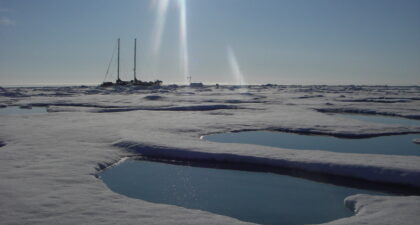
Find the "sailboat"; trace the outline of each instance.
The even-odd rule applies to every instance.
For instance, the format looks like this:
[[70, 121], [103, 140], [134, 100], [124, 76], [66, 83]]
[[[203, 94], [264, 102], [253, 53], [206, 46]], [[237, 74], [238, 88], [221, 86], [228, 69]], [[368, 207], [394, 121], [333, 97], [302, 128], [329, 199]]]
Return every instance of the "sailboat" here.
[[137, 62], [137, 39], [134, 39], [134, 70], [133, 68], [134, 74], [134, 79], [130, 81], [124, 81], [120, 79], [120, 38], [118, 38], [117, 43], [118, 48], [117, 55], [117, 79], [115, 83], [109, 82], [105, 82], [105, 81], [99, 86], [103, 87], [116, 86], [121, 86], [132, 85], [149, 87], [150, 86], [160, 86], [163, 82], [159, 80], [147, 82], [139, 80], [138, 81], [136, 72], [137, 66], [136, 67]]

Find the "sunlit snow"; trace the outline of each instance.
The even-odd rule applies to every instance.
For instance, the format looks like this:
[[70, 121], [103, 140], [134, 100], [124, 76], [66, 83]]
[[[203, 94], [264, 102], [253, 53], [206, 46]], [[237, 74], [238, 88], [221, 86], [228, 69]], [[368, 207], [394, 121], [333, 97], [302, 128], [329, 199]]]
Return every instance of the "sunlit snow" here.
[[[100, 171], [126, 157], [142, 155], [177, 159], [243, 163], [300, 170], [383, 183], [415, 187], [420, 187], [420, 157], [391, 155], [338, 153], [315, 150], [294, 150], [243, 144], [216, 143], [201, 140], [200, 136], [218, 133], [254, 130], [267, 130], [355, 138], [401, 134], [420, 134], [420, 127], [397, 124], [374, 123], [336, 116], [329, 113], [349, 113], [374, 114], [415, 119], [420, 119], [420, 87], [362, 86], [294, 86], [266, 85], [241, 87], [237, 86], [207, 86], [199, 88], [180, 87], [173, 85], [160, 88], [118, 87], [103, 88], [82, 86], [74, 87], [20, 87], [0, 88], [0, 105], [7, 108], [13, 106], [47, 107], [47, 113], [0, 115], [0, 220], [2, 224], [210, 224], [246, 224], [239, 220], [206, 212], [132, 199], [112, 192], [96, 177]], [[354, 195], [343, 199], [343, 203], [356, 212], [354, 216], [333, 221], [328, 224], [419, 224], [420, 197]], [[314, 208], [318, 204], [310, 201]]]

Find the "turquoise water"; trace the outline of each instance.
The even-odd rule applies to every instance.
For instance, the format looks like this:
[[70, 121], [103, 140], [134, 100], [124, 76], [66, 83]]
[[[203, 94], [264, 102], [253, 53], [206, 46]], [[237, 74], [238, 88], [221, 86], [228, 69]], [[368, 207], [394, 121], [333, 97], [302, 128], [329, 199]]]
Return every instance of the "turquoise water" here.
[[11, 106], [4, 108], [0, 108], [0, 115], [20, 114], [34, 114], [47, 113], [47, 108], [45, 107], [33, 107], [30, 109], [25, 109], [15, 106]]
[[217, 134], [205, 136], [204, 139], [209, 141], [227, 143], [241, 143], [261, 145], [282, 148], [302, 150], [323, 150], [335, 152], [352, 153], [386, 154], [389, 155], [413, 155], [420, 156], [420, 145], [413, 143], [412, 139], [420, 138], [420, 134], [400, 135], [386, 136], [358, 139], [353, 139], [337, 138], [328, 136], [310, 135], [303, 135], [291, 133], [263, 131], [248, 131], [250, 132], [227, 133]]
[[344, 117], [364, 121], [376, 123], [391, 124], [401, 125], [410, 126], [420, 126], [420, 120], [409, 119], [398, 117], [385, 116], [375, 115], [371, 115], [351, 114], [334, 114], [341, 117]]
[[240, 220], [262, 224], [272, 225], [276, 224], [289, 225], [314, 224], [321, 223], [353, 215], [351, 211], [344, 206], [343, 200], [347, 196], [360, 193], [373, 194], [380, 194], [382, 193], [321, 183], [299, 178], [270, 173], [195, 167], [137, 160], [128, 160], [101, 173], [100, 177], [109, 188], [115, 192], [134, 198], [142, 199], [149, 202], [169, 204], [192, 209], [197, 209], [236, 218]]

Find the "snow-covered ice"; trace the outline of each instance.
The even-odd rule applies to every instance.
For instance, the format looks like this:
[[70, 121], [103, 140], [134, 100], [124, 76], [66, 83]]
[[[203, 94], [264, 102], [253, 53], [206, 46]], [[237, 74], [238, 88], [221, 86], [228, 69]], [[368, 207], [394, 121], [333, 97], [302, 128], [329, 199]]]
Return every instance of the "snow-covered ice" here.
[[[4, 224], [246, 224], [235, 219], [200, 211], [130, 199], [112, 192], [95, 175], [101, 170], [125, 157], [141, 154], [160, 157], [168, 157], [193, 160], [212, 160], [228, 162], [237, 162], [293, 168], [368, 180], [420, 187], [420, 157], [362, 154], [349, 154], [320, 151], [299, 151], [244, 144], [223, 144], [200, 140], [200, 136], [214, 133], [249, 130], [268, 130], [329, 135], [341, 137], [366, 137], [396, 134], [420, 133], [420, 127], [373, 123], [328, 115], [323, 112], [351, 112], [397, 116], [416, 119], [420, 118], [420, 87], [354, 86], [286, 86], [264, 85], [245, 88], [231, 87], [193, 89], [186, 87], [169, 86], [158, 89], [150, 89], [123, 87], [102, 88], [94, 87], [46, 87], [0, 88], [0, 105], [17, 106], [48, 106], [48, 113], [19, 115], [0, 115], [0, 122], [0, 166], [0, 221]], [[330, 222], [332, 224], [419, 224], [420, 200], [418, 196], [379, 196], [357, 195], [347, 197], [344, 203], [356, 212], [355, 216]]]
[[371, 196], [360, 194], [352, 196], [346, 198], [345, 201], [346, 206], [352, 209], [357, 214], [355, 216], [334, 221], [326, 224], [331, 225], [352, 224], [356, 225], [369, 223], [373, 225], [375, 224], [379, 225], [388, 224], [396, 224], [415, 225], [419, 223], [420, 219], [419, 211], [420, 209], [420, 203], [419, 205], [420, 196], [398, 197]]

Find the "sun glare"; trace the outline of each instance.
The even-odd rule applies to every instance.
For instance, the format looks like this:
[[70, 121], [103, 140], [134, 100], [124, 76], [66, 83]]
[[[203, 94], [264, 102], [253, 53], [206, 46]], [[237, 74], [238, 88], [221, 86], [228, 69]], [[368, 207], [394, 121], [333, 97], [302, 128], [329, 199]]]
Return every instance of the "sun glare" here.
[[[188, 43], [187, 30], [187, 15], [186, 0], [176, 0], [176, 4], [178, 8], [179, 16], [179, 27], [180, 61], [181, 72], [183, 75], [185, 83], [189, 74], [189, 62]], [[152, 38], [153, 44], [153, 53], [155, 57], [159, 56], [161, 50], [162, 40], [163, 35], [167, 18], [167, 14], [169, 6], [172, 1], [168, 0], [152, 0], [152, 7], [156, 12], [156, 16], [154, 30]]]
[[227, 51], [228, 59], [231, 70], [233, 74], [234, 80], [234, 84], [237, 85], [246, 85], [245, 79], [241, 70], [235, 53], [231, 46], [228, 46]]
[[160, 51], [163, 33], [166, 21], [166, 17], [169, 4], [169, 0], [154, 0], [152, 3], [152, 7], [157, 9], [155, 24], [153, 35], [153, 54], [158, 55]]
[[189, 73], [189, 57], [188, 46], [188, 42], [187, 17], [186, 0], [178, 0], [179, 11], [180, 17], [179, 15], [180, 21], [179, 20], [180, 26], [179, 36], [180, 40], [180, 56], [182, 68], [182, 71], [184, 75], [184, 81], [187, 82], [187, 78], [190, 74]]

